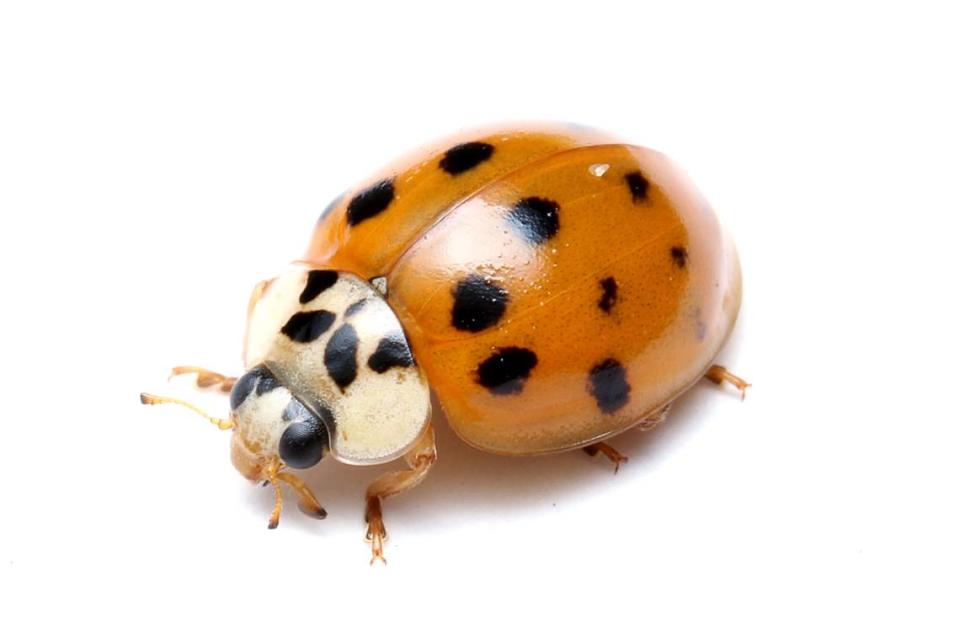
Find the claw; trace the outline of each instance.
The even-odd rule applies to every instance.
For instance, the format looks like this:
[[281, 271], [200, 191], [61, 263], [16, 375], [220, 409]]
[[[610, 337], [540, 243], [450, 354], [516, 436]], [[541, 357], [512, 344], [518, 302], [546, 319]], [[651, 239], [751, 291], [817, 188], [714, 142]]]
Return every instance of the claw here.
[[306, 514], [306, 515], [319, 520], [325, 519], [327, 517], [327, 513], [323, 507], [318, 504], [308, 504], [301, 499], [298, 503], [298, 507], [302, 513]]
[[370, 566], [374, 565], [376, 561], [380, 561], [385, 565], [388, 563], [383, 555], [383, 543], [384, 539], [382, 535], [378, 533], [370, 533], [368, 530], [367, 538], [371, 545], [372, 551], [372, 556], [370, 562]]
[[371, 566], [379, 559], [384, 565], [387, 561], [383, 555], [383, 544], [387, 537], [387, 533], [383, 521], [379, 501], [368, 508], [367, 519], [368, 526], [365, 538], [367, 542], [371, 545], [372, 553], [372, 557], [370, 563]]

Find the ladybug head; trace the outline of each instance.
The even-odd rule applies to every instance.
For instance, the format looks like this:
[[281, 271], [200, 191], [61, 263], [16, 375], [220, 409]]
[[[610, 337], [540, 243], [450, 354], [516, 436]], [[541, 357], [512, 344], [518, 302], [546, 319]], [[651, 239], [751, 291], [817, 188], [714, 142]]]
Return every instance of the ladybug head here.
[[327, 425], [317, 414], [309, 409], [281, 383], [265, 365], [259, 365], [249, 370], [236, 381], [230, 395], [231, 419], [235, 427], [231, 447], [231, 457], [236, 468], [246, 477], [252, 480], [268, 480], [270, 464], [300, 469], [312, 468], [328, 453], [330, 439]]
[[281, 502], [280, 482], [288, 484], [298, 493], [300, 510], [313, 517], [324, 518], [326, 513], [307, 486], [284, 468], [303, 469], [313, 467], [328, 453], [330, 440], [327, 423], [321, 418], [323, 413], [310, 410], [280, 382], [268, 367], [260, 365], [249, 370], [234, 382], [230, 397], [231, 414], [229, 420], [211, 417], [192, 404], [179, 399], [141, 394], [141, 402], [149, 405], [167, 403], [184, 406], [198, 413], [223, 430], [232, 430], [231, 449], [231, 460], [238, 471], [249, 480], [275, 486], [276, 504], [269, 524], [272, 529], [278, 525]]
[[426, 378], [416, 361], [398, 317], [377, 286], [351, 273], [297, 266], [256, 288], [249, 308], [245, 360], [249, 369], [232, 384], [229, 419], [211, 418], [186, 401], [142, 394], [143, 403], [177, 403], [198, 412], [222, 429], [232, 429], [231, 460], [243, 477], [272, 484], [277, 493], [271, 528], [278, 522], [281, 502], [280, 483], [287, 483], [299, 493], [301, 509], [321, 519], [326, 514], [304, 483], [287, 469], [309, 469], [328, 456], [348, 464], [369, 465], [395, 460], [408, 452], [428, 427], [430, 415], [430, 393]]

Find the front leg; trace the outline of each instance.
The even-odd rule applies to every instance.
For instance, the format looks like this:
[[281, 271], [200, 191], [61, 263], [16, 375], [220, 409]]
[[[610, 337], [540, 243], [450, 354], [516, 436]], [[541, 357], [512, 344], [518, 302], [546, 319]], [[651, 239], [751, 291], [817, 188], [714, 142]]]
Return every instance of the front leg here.
[[375, 480], [367, 489], [365, 519], [368, 525], [366, 539], [370, 542], [373, 554], [371, 564], [377, 560], [386, 561], [383, 555], [383, 543], [387, 535], [383, 522], [382, 505], [383, 499], [411, 489], [421, 482], [437, 459], [433, 426], [429, 423], [414, 447], [404, 458], [410, 469], [386, 473]]
[[268, 529], [274, 529], [278, 526], [283, 504], [283, 497], [281, 489], [281, 482], [285, 483], [295, 490], [299, 497], [298, 505], [303, 513], [318, 519], [324, 519], [327, 515], [326, 511], [317, 500], [312, 492], [302, 479], [290, 473], [283, 471], [283, 462], [277, 457], [273, 457], [266, 465], [263, 470], [263, 476], [264, 484], [274, 487], [275, 503], [268, 522]]

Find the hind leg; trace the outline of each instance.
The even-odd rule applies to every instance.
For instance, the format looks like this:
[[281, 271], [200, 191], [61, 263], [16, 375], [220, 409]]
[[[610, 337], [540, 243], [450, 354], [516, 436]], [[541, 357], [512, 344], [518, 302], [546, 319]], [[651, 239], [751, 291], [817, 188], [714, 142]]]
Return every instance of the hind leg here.
[[730, 383], [740, 391], [742, 401], [745, 397], [746, 389], [751, 386], [748, 382], [728, 371], [725, 367], [718, 365], [712, 365], [704, 375], [704, 378], [718, 385], [722, 385], [725, 382]]
[[[591, 456], [602, 454], [614, 465], [614, 472], [617, 473], [621, 464], [630, 460], [606, 442], [599, 442], [581, 448], [587, 454]], [[638, 422], [632, 429], [637, 429], [641, 431], [647, 431], [652, 429], [664, 421], [670, 409], [672, 404], [668, 404], [656, 410], [649, 415]]]
[[614, 466], [615, 475], [619, 470], [620, 464], [630, 460], [610, 445], [605, 442], [599, 442], [583, 447], [582, 451], [589, 455], [594, 457], [598, 454], [603, 454]]

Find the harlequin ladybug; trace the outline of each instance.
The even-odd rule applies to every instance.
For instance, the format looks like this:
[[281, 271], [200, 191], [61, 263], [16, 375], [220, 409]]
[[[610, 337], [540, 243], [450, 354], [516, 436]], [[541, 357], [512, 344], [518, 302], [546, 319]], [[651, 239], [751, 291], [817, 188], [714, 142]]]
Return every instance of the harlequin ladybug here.
[[[273, 485], [276, 496], [270, 527], [277, 526], [282, 502], [280, 482], [293, 486], [305, 511], [320, 518], [326, 514], [307, 486], [287, 469], [308, 469], [326, 456], [354, 465], [380, 464], [403, 457], [410, 469], [384, 474], [366, 490], [367, 537], [375, 559], [382, 558], [384, 534], [381, 500], [419, 484], [437, 458], [431, 419], [431, 387], [454, 431], [470, 445], [499, 455], [538, 455], [580, 448], [619, 463], [625, 458], [602, 441], [634, 426], [650, 427], [662, 421], [673, 401], [702, 377], [746, 389], [747, 383], [712, 362], [733, 328], [740, 304], [741, 280], [737, 255], [706, 201], [664, 155], [582, 126], [539, 126], [487, 128], [439, 142], [382, 170], [329, 205], [319, 219], [305, 255], [280, 276], [257, 284], [250, 300], [244, 358], [248, 371], [237, 379], [194, 367], [175, 368], [174, 374], [197, 373], [199, 386], [217, 384], [230, 393], [231, 418], [210, 420], [224, 429], [233, 428], [230, 457], [246, 478]], [[175, 402], [194, 408], [183, 401], [144, 394], [143, 403]]]

